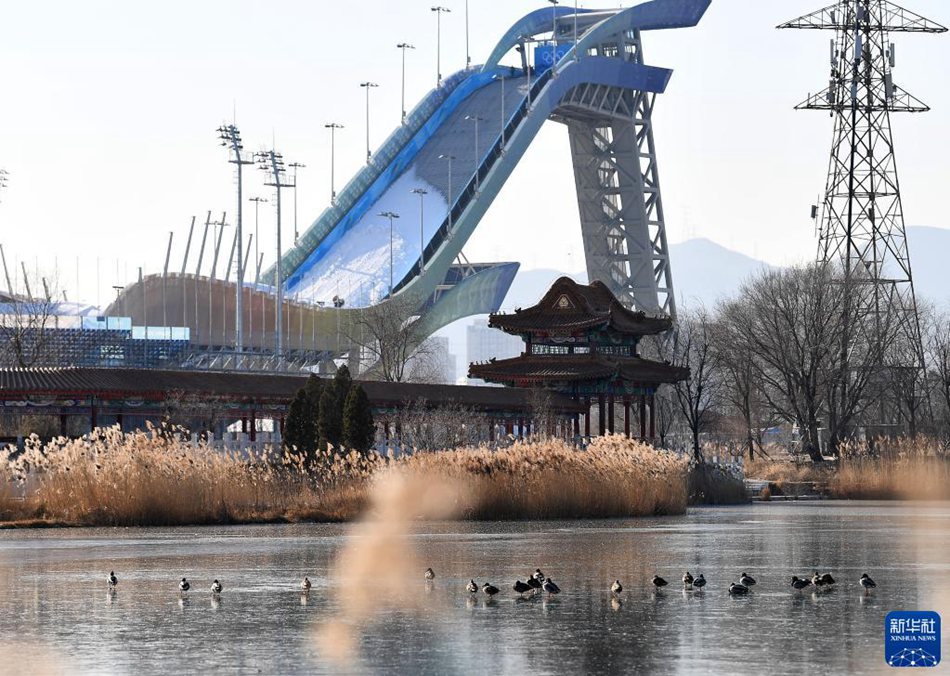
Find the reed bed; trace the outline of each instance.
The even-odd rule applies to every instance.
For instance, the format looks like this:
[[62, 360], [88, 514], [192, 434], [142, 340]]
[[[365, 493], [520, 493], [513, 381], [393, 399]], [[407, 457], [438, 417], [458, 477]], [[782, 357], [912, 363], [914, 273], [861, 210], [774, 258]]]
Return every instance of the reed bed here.
[[289, 452], [257, 455], [222, 453], [200, 444], [194, 446], [180, 440], [183, 430], [151, 428], [145, 432], [123, 433], [116, 429], [103, 429], [80, 439], [57, 438], [45, 444], [31, 437], [23, 454], [0, 450], [0, 520], [8, 524], [135, 526], [259, 522], [338, 521], [355, 519], [370, 502], [371, 494], [382, 477], [398, 472], [437, 486], [465, 486], [456, 492], [453, 519], [532, 519], [621, 517], [684, 513], [687, 504], [685, 459], [618, 436], [599, 439], [583, 452], [558, 441], [516, 444], [500, 451], [478, 448], [390, 457], [371, 454], [328, 452], [311, 459]]
[[950, 500], [950, 455], [944, 443], [929, 437], [880, 439], [872, 444], [865, 441], [855, 441], [844, 444], [840, 449], [837, 461], [818, 464], [797, 462], [788, 457], [772, 460], [757, 460], [746, 465], [746, 474], [749, 478], [770, 480], [782, 493], [795, 484], [814, 483], [827, 497], [840, 499], [911, 500]]

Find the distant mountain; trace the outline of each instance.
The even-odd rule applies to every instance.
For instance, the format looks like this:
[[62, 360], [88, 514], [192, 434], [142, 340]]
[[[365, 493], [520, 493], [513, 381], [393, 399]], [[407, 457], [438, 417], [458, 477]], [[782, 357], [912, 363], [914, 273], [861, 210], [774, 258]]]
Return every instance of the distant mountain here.
[[[755, 273], [770, 266], [764, 262], [731, 250], [704, 237], [670, 245], [670, 253], [673, 264], [673, 277], [678, 307], [689, 307], [701, 303], [711, 308], [720, 300], [734, 294], [745, 280]], [[947, 273], [947, 259], [950, 254], [950, 229], [916, 226], [907, 229], [908, 245], [910, 250], [917, 296], [945, 307], [950, 307], [950, 277]], [[501, 308], [506, 311], [535, 305], [558, 277], [566, 274], [579, 282], [587, 283], [587, 272], [571, 273], [550, 269], [520, 270]], [[458, 321], [438, 333], [449, 338], [451, 351], [458, 356], [459, 375], [468, 370], [465, 361], [465, 326], [475, 322], [485, 322], [487, 317], [480, 316]]]

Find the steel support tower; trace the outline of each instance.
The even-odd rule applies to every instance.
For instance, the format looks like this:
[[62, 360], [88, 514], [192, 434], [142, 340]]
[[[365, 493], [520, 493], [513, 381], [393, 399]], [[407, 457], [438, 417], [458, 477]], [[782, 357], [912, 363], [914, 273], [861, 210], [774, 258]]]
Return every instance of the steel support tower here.
[[[663, 313], [675, 317], [675, 301], [660, 187], [652, 119], [656, 93], [603, 85], [583, 85], [570, 91], [551, 117], [566, 124], [569, 132], [588, 278], [604, 282], [627, 307], [654, 314]], [[595, 47], [596, 55], [614, 57], [640, 65], [644, 64], [640, 30], [617, 33]]]
[[[930, 108], [895, 84], [893, 76], [896, 52], [891, 33], [943, 33], [946, 28], [887, 0], [838, 0], [834, 4], [778, 26], [784, 28], [833, 30], [835, 35], [830, 44], [830, 75], [827, 89], [811, 95], [795, 109], [828, 111], [835, 121], [832, 148], [819, 229], [819, 262], [840, 264], [846, 289], [855, 289], [854, 303], [846, 302], [853, 316], [845, 319], [852, 327], [844, 332], [852, 342], [863, 338], [881, 358], [884, 376], [878, 383], [881, 390], [900, 373], [919, 378], [923, 367], [923, 350], [895, 156], [890, 116], [892, 112], [927, 112]], [[890, 423], [882, 407], [878, 424]], [[847, 356], [849, 343], [842, 348]]]

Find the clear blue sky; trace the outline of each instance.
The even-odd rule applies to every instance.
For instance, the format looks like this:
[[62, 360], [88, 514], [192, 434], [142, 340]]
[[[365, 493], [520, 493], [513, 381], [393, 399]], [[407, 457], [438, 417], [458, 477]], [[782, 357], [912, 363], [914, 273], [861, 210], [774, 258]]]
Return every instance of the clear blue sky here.
[[[417, 45], [409, 55], [407, 93], [411, 107], [435, 80], [435, 21], [428, 1], [364, 0], [360, 2], [215, 0], [144, 3], [93, 0], [8, 3], [0, 29], [3, 104], [0, 108], [0, 165], [12, 173], [9, 187], [0, 197], [0, 239], [9, 255], [48, 270], [58, 259], [61, 282], [75, 297], [75, 257], [82, 257], [80, 292], [88, 301], [107, 300], [111, 284], [128, 282], [140, 265], [153, 272], [161, 268], [169, 229], [175, 231], [178, 258], [191, 216], [234, 209], [231, 171], [214, 129], [235, 112], [249, 149], [275, 143], [289, 161], [304, 162], [299, 199], [300, 226], [303, 230], [326, 205], [329, 195], [329, 138], [323, 125], [333, 120], [347, 125], [338, 138], [337, 184], [346, 181], [363, 161], [365, 128], [361, 80], [374, 79], [371, 134], [375, 146], [399, 122], [399, 40]], [[649, 63], [676, 69], [671, 85], [655, 111], [656, 132], [668, 228], [672, 241], [701, 236], [777, 264], [809, 257], [815, 248], [807, 207], [823, 190], [832, 121], [820, 113], [793, 112], [793, 105], [827, 81], [827, 32], [775, 31], [775, 24], [826, 4], [826, 0], [716, 0], [697, 29], [648, 34], [645, 47]], [[472, 260], [520, 260], [528, 267], [583, 268], [566, 129], [548, 123], [465, 250]], [[898, 36], [897, 83], [935, 108], [925, 116], [898, 116], [895, 129], [908, 224], [949, 226], [943, 197], [949, 180], [950, 36]], [[515, 18], [546, 3], [522, 0], [470, 0], [472, 61], [480, 63]], [[463, 1], [439, 0], [454, 10], [443, 19], [443, 73], [464, 66]], [[906, 5], [945, 24], [950, 23], [950, 3], [939, 0], [907, 0]], [[262, 238], [272, 246], [272, 212], [262, 210]], [[270, 195], [255, 175], [246, 184], [246, 194]], [[95, 258], [100, 258], [100, 291], [96, 292]]]

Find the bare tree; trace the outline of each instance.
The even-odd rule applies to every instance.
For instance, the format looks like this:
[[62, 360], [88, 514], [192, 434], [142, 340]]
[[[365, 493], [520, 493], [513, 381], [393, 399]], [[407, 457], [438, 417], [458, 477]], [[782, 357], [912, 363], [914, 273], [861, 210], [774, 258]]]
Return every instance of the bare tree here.
[[763, 387], [763, 393], [772, 409], [789, 421], [798, 424], [805, 452], [815, 461], [821, 461], [819, 432], [820, 420], [828, 390], [827, 377], [830, 364], [839, 348], [839, 333], [833, 328], [839, 323], [833, 318], [841, 316], [840, 308], [835, 305], [829, 277], [821, 266], [810, 266], [765, 271], [744, 284], [737, 299], [722, 308], [721, 321], [727, 325], [725, 330], [737, 348], [757, 356], [754, 361], [755, 371]]
[[[777, 422], [776, 417], [768, 405], [761, 388], [761, 381], [757, 372], [759, 367], [756, 363], [756, 355], [751, 351], [741, 335], [735, 335], [741, 328], [727, 321], [717, 321], [713, 326], [714, 347], [718, 363], [722, 371], [723, 398], [743, 421], [744, 446], [750, 460], [754, 459], [757, 447], [763, 453], [763, 432]], [[729, 316], [729, 302], [719, 306], [718, 315]]]
[[58, 327], [56, 279], [45, 278], [38, 273], [32, 278], [17, 278], [11, 293], [0, 295], [0, 363], [23, 368], [41, 365], [59, 365], [61, 356], [57, 347], [55, 331]]
[[689, 313], [681, 313], [670, 339], [670, 361], [690, 370], [690, 376], [686, 380], [678, 382], [673, 386], [680, 412], [690, 432], [694, 459], [698, 461], [703, 460], [700, 442], [700, 435], [708, 421], [711, 412], [720, 402], [722, 383], [717, 354], [713, 348], [712, 321], [707, 311], [702, 308]]
[[934, 398], [939, 414], [940, 427], [945, 437], [950, 439], [950, 319], [945, 315], [934, 315], [931, 320], [925, 324], [926, 330], [924, 334], [925, 348], [929, 369], [931, 386], [935, 394]]
[[359, 348], [364, 359], [369, 361], [370, 365], [367, 371], [360, 374], [365, 378], [374, 378], [389, 382], [403, 382], [410, 379], [414, 366], [420, 374], [429, 372], [428, 361], [434, 347], [419, 330], [416, 322], [418, 318], [415, 306], [399, 297], [395, 297], [379, 304], [360, 310], [358, 317], [348, 336], [349, 340]]
[[541, 387], [534, 387], [529, 391], [528, 400], [530, 411], [534, 426], [533, 435], [541, 439], [547, 439], [550, 435], [556, 424], [556, 419], [552, 404], [552, 395], [550, 391]]

